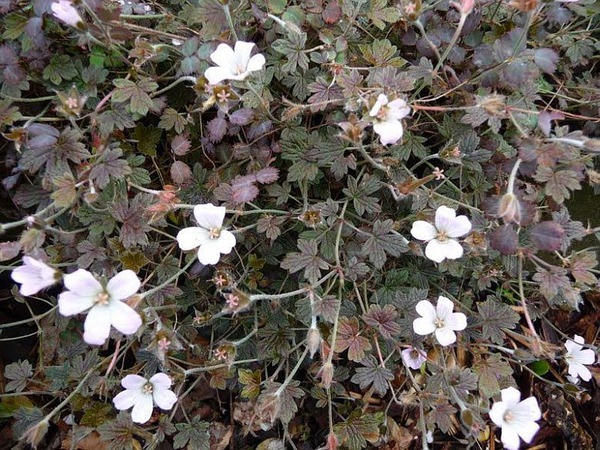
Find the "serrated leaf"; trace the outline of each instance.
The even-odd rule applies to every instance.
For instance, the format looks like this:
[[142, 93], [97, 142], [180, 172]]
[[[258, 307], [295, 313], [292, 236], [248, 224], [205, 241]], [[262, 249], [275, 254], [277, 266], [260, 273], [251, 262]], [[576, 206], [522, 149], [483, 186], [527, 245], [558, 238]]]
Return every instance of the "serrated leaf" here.
[[359, 411], [355, 411], [344, 421], [334, 425], [335, 434], [339, 437], [340, 443], [345, 446], [348, 450], [360, 450], [368, 446], [368, 442], [375, 443], [380, 437], [379, 426], [383, 421], [383, 414], [364, 414]]
[[365, 389], [372, 385], [375, 393], [381, 396], [385, 395], [389, 387], [389, 381], [393, 380], [394, 376], [391, 370], [385, 367], [382, 367], [372, 355], [370, 355], [360, 362], [365, 367], [357, 368], [355, 375], [351, 378], [351, 382], [358, 384], [361, 389]]
[[358, 362], [364, 359], [366, 350], [368, 351], [372, 349], [369, 339], [362, 336], [357, 317], [349, 318], [344, 317], [339, 320], [338, 331], [334, 348], [337, 353], [340, 353], [347, 349], [348, 351], [348, 358], [352, 361]]
[[446, 433], [453, 432], [455, 428], [454, 427], [453, 416], [458, 412], [456, 408], [447, 402], [440, 401], [433, 406], [431, 411], [427, 415], [426, 421], [430, 425], [438, 427], [442, 432]]
[[244, 386], [241, 392], [241, 395], [246, 398], [253, 399], [257, 397], [260, 393], [260, 387], [262, 380], [261, 370], [254, 371], [247, 369], [238, 369], [238, 381]]
[[368, 311], [362, 315], [363, 321], [368, 325], [376, 328], [385, 339], [391, 339], [393, 335], [397, 335], [402, 331], [400, 325], [395, 320], [398, 314], [395, 307], [389, 303], [382, 308], [378, 305], [371, 305]]
[[538, 182], [545, 182], [545, 192], [548, 195], [559, 204], [563, 203], [565, 199], [571, 198], [570, 190], [580, 190], [581, 186], [578, 175], [576, 172], [569, 170], [559, 170], [555, 172], [552, 168], [539, 165], [535, 178]]
[[392, 6], [387, 7], [387, 0], [374, 0], [370, 2], [370, 9], [368, 13], [369, 18], [375, 26], [381, 30], [384, 30], [387, 25], [385, 23], [394, 23], [398, 21], [400, 17], [399, 8]]
[[479, 391], [483, 397], [490, 398], [500, 393], [499, 379], [502, 377], [507, 377], [513, 374], [512, 367], [498, 354], [492, 353], [485, 359], [478, 360], [474, 366], [474, 370], [478, 375], [478, 379]]
[[304, 51], [307, 37], [307, 33], [289, 33], [286, 39], [278, 39], [272, 43], [272, 48], [277, 52], [286, 56], [287, 62], [281, 66], [281, 71], [285, 73], [295, 72], [298, 66], [307, 71], [309, 61], [308, 57]]
[[536, 272], [533, 277], [533, 280], [539, 284], [539, 291], [548, 301], [552, 301], [561, 291], [568, 292], [571, 288], [571, 282], [567, 275], [567, 270], [560, 267], [552, 266], [549, 271], [541, 267], [536, 267]]
[[100, 189], [104, 189], [109, 182], [111, 178], [116, 179], [122, 179], [133, 172], [125, 159], [121, 159], [123, 152], [119, 147], [114, 149], [107, 149], [103, 151], [99, 158], [95, 161], [91, 170], [89, 176]]
[[144, 124], [138, 122], [132, 135], [137, 142], [137, 146], [140, 152], [149, 156], [157, 156], [157, 148], [163, 131], [159, 128], [156, 128], [150, 125], [146, 127]]
[[148, 93], [154, 91], [158, 86], [156, 83], [148, 79], [141, 79], [136, 83], [127, 79], [115, 79], [113, 82], [117, 89], [113, 92], [112, 101], [119, 103], [130, 101], [129, 102], [131, 112], [140, 114], [142, 116], [147, 114], [149, 109], [153, 107], [153, 101]]
[[318, 256], [318, 246], [316, 241], [299, 239], [297, 245], [300, 250], [300, 253], [295, 252], [287, 254], [281, 264], [282, 268], [290, 271], [290, 273], [294, 273], [304, 269], [304, 276], [309, 282], [314, 284], [321, 276], [321, 270], [329, 269], [329, 264]]
[[496, 299], [490, 298], [484, 302], [477, 304], [477, 309], [481, 317], [481, 322], [477, 324], [481, 326], [483, 339], [488, 339], [495, 343], [500, 345], [503, 343], [505, 334], [503, 329], [513, 329], [520, 319], [519, 315], [508, 306]]
[[184, 130], [186, 126], [189, 122], [183, 114], [181, 114], [176, 110], [172, 108], [167, 108], [163, 111], [158, 127], [166, 130], [175, 129], [176, 134], [181, 134]]
[[79, 423], [80, 425], [90, 427], [96, 428], [105, 423], [109, 420], [110, 414], [113, 409], [112, 405], [96, 402], [95, 402], [90, 406], [85, 406], [84, 413]]
[[381, 208], [378, 202], [379, 198], [368, 196], [378, 191], [381, 187], [378, 177], [365, 177], [359, 185], [354, 177], [350, 176], [348, 179], [348, 188], [344, 188], [343, 191], [346, 196], [353, 201], [353, 205], [358, 214], [362, 216], [365, 212], [372, 213], [380, 212]]
[[597, 279], [595, 275], [592, 271], [598, 264], [596, 254], [585, 250], [584, 252], [575, 254], [568, 259], [569, 263], [569, 269], [577, 282], [583, 284], [594, 285], [597, 283]]
[[175, 425], [178, 432], [174, 435], [173, 448], [178, 449], [185, 447], [200, 450], [210, 450], [210, 444], [209, 423], [202, 421], [199, 415], [195, 415], [190, 423], [179, 423]]
[[386, 254], [397, 257], [408, 250], [406, 239], [402, 236], [392, 232], [393, 228], [393, 222], [390, 218], [384, 221], [377, 220], [373, 225], [371, 235], [364, 244], [362, 253], [367, 256], [376, 268], [382, 268], [387, 259]]
[[18, 361], [7, 365], [4, 370], [4, 376], [11, 381], [6, 384], [5, 390], [8, 392], [14, 391], [15, 392], [21, 392], [26, 386], [29, 379], [33, 374], [32, 366], [28, 360], [22, 361]]
[[141, 268], [147, 265], [150, 261], [143, 252], [137, 250], [133, 251], [127, 251], [119, 255], [119, 260], [122, 264], [123, 269], [128, 269], [138, 273]]
[[77, 69], [76, 69], [72, 59], [68, 55], [60, 54], [52, 57], [49, 64], [44, 68], [43, 77], [46, 80], [50, 80], [53, 84], [58, 85], [64, 80], [70, 80], [77, 75]]
[[51, 180], [56, 189], [52, 192], [51, 197], [55, 202], [56, 205], [61, 208], [68, 207], [74, 203], [77, 197], [76, 181], [71, 173], [65, 173], [64, 175], [55, 177]]

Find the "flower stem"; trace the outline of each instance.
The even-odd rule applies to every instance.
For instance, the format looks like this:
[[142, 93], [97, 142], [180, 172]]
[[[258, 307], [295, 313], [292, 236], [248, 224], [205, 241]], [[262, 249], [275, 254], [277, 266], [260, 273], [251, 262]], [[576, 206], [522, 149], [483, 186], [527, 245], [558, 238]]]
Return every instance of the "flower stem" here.
[[308, 346], [305, 346], [303, 353], [290, 373], [281, 385], [274, 394], [277, 397], [281, 395], [287, 386], [293, 379], [294, 376], [300, 367], [304, 360], [308, 352]]
[[188, 270], [196, 260], [196, 257], [190, 259], [190, 260], [184, 267], [171, 277], [161, 284], [141, 294], [140, 295], [142, 299], [147, 297], [157, 292], [163, 288], [177, 279], [177, 278]]
[[229, 26], [233, 36], [236, 41], [240, 40], [239, 39], [237, 34], [235, 28], [229, 7], [229, 2], [222, 2], [223, 4], [223, 10], [227, 20], [227, 22]]

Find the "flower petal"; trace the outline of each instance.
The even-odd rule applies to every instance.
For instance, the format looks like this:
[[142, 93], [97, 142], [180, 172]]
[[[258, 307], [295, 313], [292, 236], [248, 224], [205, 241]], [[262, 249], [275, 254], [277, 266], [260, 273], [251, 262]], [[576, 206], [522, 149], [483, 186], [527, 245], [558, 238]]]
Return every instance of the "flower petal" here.
[[216, 85], [220, 83], [225, 80], [230, 79], [234, 74], [228, 69], [221, 67], [210, 67], [205, 70], [204, 76], [208, 81], [210, 85]]
[[595, 352], [591, 349], [584, 349], [586, 350], [581, 350], [576, 357], [576, 361], [579, 363], [583, 364], [590, 365], [595, 363], [596, 357]]
[[413, 330], [416, 334], [424, 336], [433, 333], [436, 329], [435, 324], [431, 321], [427, 319], [423, 318], [418, 318], [413, 321]]
[[218, 240], [218, 244], [220, 253], [225, 254], [229, 254], [233, 248], [236, 244], [236, 240], [235, 235], [227, 230], [221, 230], [220, 235]]
[[198, 250], [198, 258], [200, 262], [204, 265], [214, 265], [218, 263], [220, 259], [220, 254], [221, 254], [218, 239], [214, 239], [212, 240], [207, 240]]
[[66, 288], [73, 292], [83, 296], [92, 296], [94, 297], [103, 290], [102, 286], [98, 280], [89, 271], [82, 269], [78, 269], [78, 270], [70, 274], [65, 275], [63, 280]]
[[467, 318], [465, 314], [461, 313], [452, 313], [446, 320], [446, 325], [451, 329], [455, 331], [459, 331], [464, 330], [467, 326]]
[[425, 241], [429, 241], [435, 238], [437, 234], [436, 228], [428, 222], [419, 220], [413, 223], [410, 233], [414, 238]]
[[215, 51], [210, 55], [210, 59], [216, 64], [221, 67], [229, 70], [232, 74], [235, 70], [236, 66], [236, 56], [234, 51], [232, 47], [224, 43], [220, 43], [217, 47]]
[[266, 62], [265, 57], [261, 54], [257, 54], [253, 56], [252, 56], [249, 61], [247, 65], [247, 72], [252, 72], [262, 70]]
[[83, 296], [70, 291], [65, 291], [58, 296], [59, 313], [64, 316], [70, 316], [78, 314], [94, 306], [95, 301], [95, 297], [87, 296]]
[[448, 327], [444, 327], [435, 329], [435, 335], [440, 345], [444, 346], [448, 346], [456, 342], [456, 334]]
[[142, 320], [139, 314], [135, 310], [125, 303], [121, 301], [114, 301], [109, 305], [110, 315], [110, 322], [117, 330], [126, 335], [130, 335], [135, 333], [139, 329], [142, 324]]
[[415, 309], [418, 314], [424, 318], [432, 322], [437, 318], [436, 310], [431, 302], [427, 300], [421, 300], [416, 304]]
[[448, 298], [443, 296], [439, 296], [436, 307], [436, 316], [445, 321], [450, 317], [454, 308], [454, 303]]
[[453, 209], [443, 205], [437, 208], [435, 215], [435, 220], [434, 220], [437, 230], [442, 231], [447, 231], [451, 223], [455, 220], [456, 216], [456, 211]]
[[464, 214], [456, 217], [453, 221], [449, 223], [446, 229], [447, 236], [455, 238], [462, 236], [466, 234], [470, 231], [472, 226], [468, 218]]
[[140, 395], [137, 400], [134, 406], [131, 414], [133, 422], [142, 424], [148, 421], [152, 415], [153, 409], [153, 399], [152, 395], [140, 393]]
[[502, 402], [495, 402], [489, 412], [489, 416], [492, 421], [499, 427], [503, 426], [504, 422], [504, 417], [507, 407], [506, 403]]
[[157, 373], [151, 377], [149, 381], [151, 382], [155, 389], [163, 389], [161, 390], [169, 389], [172, 384], [172, 382], [171, 378], [167, 375], [163, 373]]
[[158, 407], [164, 410], [170, 410], [177, 401], [177, 396], [170, 390], [160, 389], [156, 389], [153, 394], [154, 401]]
[[376, 117], [379, 112], [383, 106], [387, 105], [388, 101], [388, 97], [384, 94], [379, 94], [379, 95], [374, 105], [371, 109], [369, 113], [370, 116], [375, 117]]
[[578, 377], [585, 381], [589, 381], [592, 376], [591, 372], [583, 364], [576, 362], [568, 364], [568, 373], [573, 377]]
[[179, 247], [184, 251], [189, 250], [196, 248], [200, 246], [209, 239], [208, 231], [202, 228], [198, 227], [188, 227], [179, 231], [176, 238], [178, 242]]
[[125, 299], [136, 293], [142, 284], [136, 274], [131, 270], [124, 270], [116, 275], [108, 282], [106, 290], [113, 300], [120, 300]]
[[534, 422], [529, 422], [529, 423], [521, 425], [517, 430], [518, 435], [527, 443], [530, 443], [533, 439], [533, 438], [540, 428], [538, 424]]
[[391, 120], [389, 121], [381, 122], [373, 124], [373, 129], [380, 137], [381, 144], [385, 145], [394, 144], [403, 137], [403, 127], [400, 121], [396, 120]]
[[512, 428], [502, 427], [501, 440], [506, 450], [518, 450], [520, 446], [520, 442], [518, 432]]
[[407, 116], [410, 112], [410, 108], [403, 99], [396, 99], [391, 102], [388, 105], [389, 110], [388, 115], [388, 119], [392, 120], [399, 120]]
[[114, 407], [120, 410], [126, 410], [134, 406], [137, 402], [139, 397], [143, 394], [138, 390], [125, 390], [116, 395], [113, 400]]
[[521, 394], [519, 390], [511, 386], [502, 390], [501, 393], [502, 401], [506, 404], [506, 408], [511, 409], [515, 406], [520, 402]]
[[440, 263], [446, 258], [446, 250], [447, 244], [434, 239], [427, 243], [425, 250], [425, 256], [429, 259], [435, 262]]
[[148, 381], [147, 379], [139, 375], [135, 374], [131, 374], [126, 376], [121, 380], [121, 384], [124, 388], [132, 390], [140, 390]]
[[[445, 241], [440, 243], [443, 247], [443, 252], [446, 259], [458, 259], [462, 257], [464, 252], [462, 245], [454, 239], [449, 238]], [[433, 242], [435, 241], [430, 241]]]
[[255, 46], [255, 44], [251, 42], [237, 41], [234, 47], [234, 51], [236, 59], [236, 63], [241, 67], [247, 67], [250, 57], [252, 51]]
[[214, 228], [221, 228], [223, 223], [226, 212], [226, 207], [217, 207], [209, 203], [210, 204], [196, 205], [194, 208], [194, 216], [199, 226], [209, 231]]
[[109, 336], [111, 327], [110, 318], [110, 309], [106, 306], [97, 304], [89, 311], [84, 324], [84, 333], [83, 338], [86, 343], [94, 345], [103, 345]]

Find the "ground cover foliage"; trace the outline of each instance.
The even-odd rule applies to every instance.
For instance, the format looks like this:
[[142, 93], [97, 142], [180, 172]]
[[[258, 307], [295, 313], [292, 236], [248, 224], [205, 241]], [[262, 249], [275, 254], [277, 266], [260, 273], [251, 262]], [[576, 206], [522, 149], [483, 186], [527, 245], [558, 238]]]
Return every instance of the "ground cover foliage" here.
[[279, 0], [49, 1], [1, 0], [0, 119], [2, 142], [2, 319], [1, 441], [9, 448], [80, 449], [313, 449], [512, 448], [540, 444], [548, 448], [589, 449], [598, 444], [599, 414], [597, 241], [600, 229], [589, 211], [576, 212], [578, 190], [594, 197], [600, 180], [594, 161], [600, 149], [599, 3], [594, 1], [480, 0], [447, 1]]

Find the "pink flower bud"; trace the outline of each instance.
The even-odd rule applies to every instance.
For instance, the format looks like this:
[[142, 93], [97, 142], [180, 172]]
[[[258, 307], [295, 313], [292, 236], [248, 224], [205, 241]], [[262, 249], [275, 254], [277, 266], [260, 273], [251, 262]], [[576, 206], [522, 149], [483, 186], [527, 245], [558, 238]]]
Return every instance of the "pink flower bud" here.
[[509, 223], [513, 222], [517, 224], [520, 224], [522, 218], [521, 213], [521, 207], [518, 199], [515, 194], [511, 193], [506, 193], [500, 200], [498, 206], [498, 217], [503, 219], [505, 223]]

